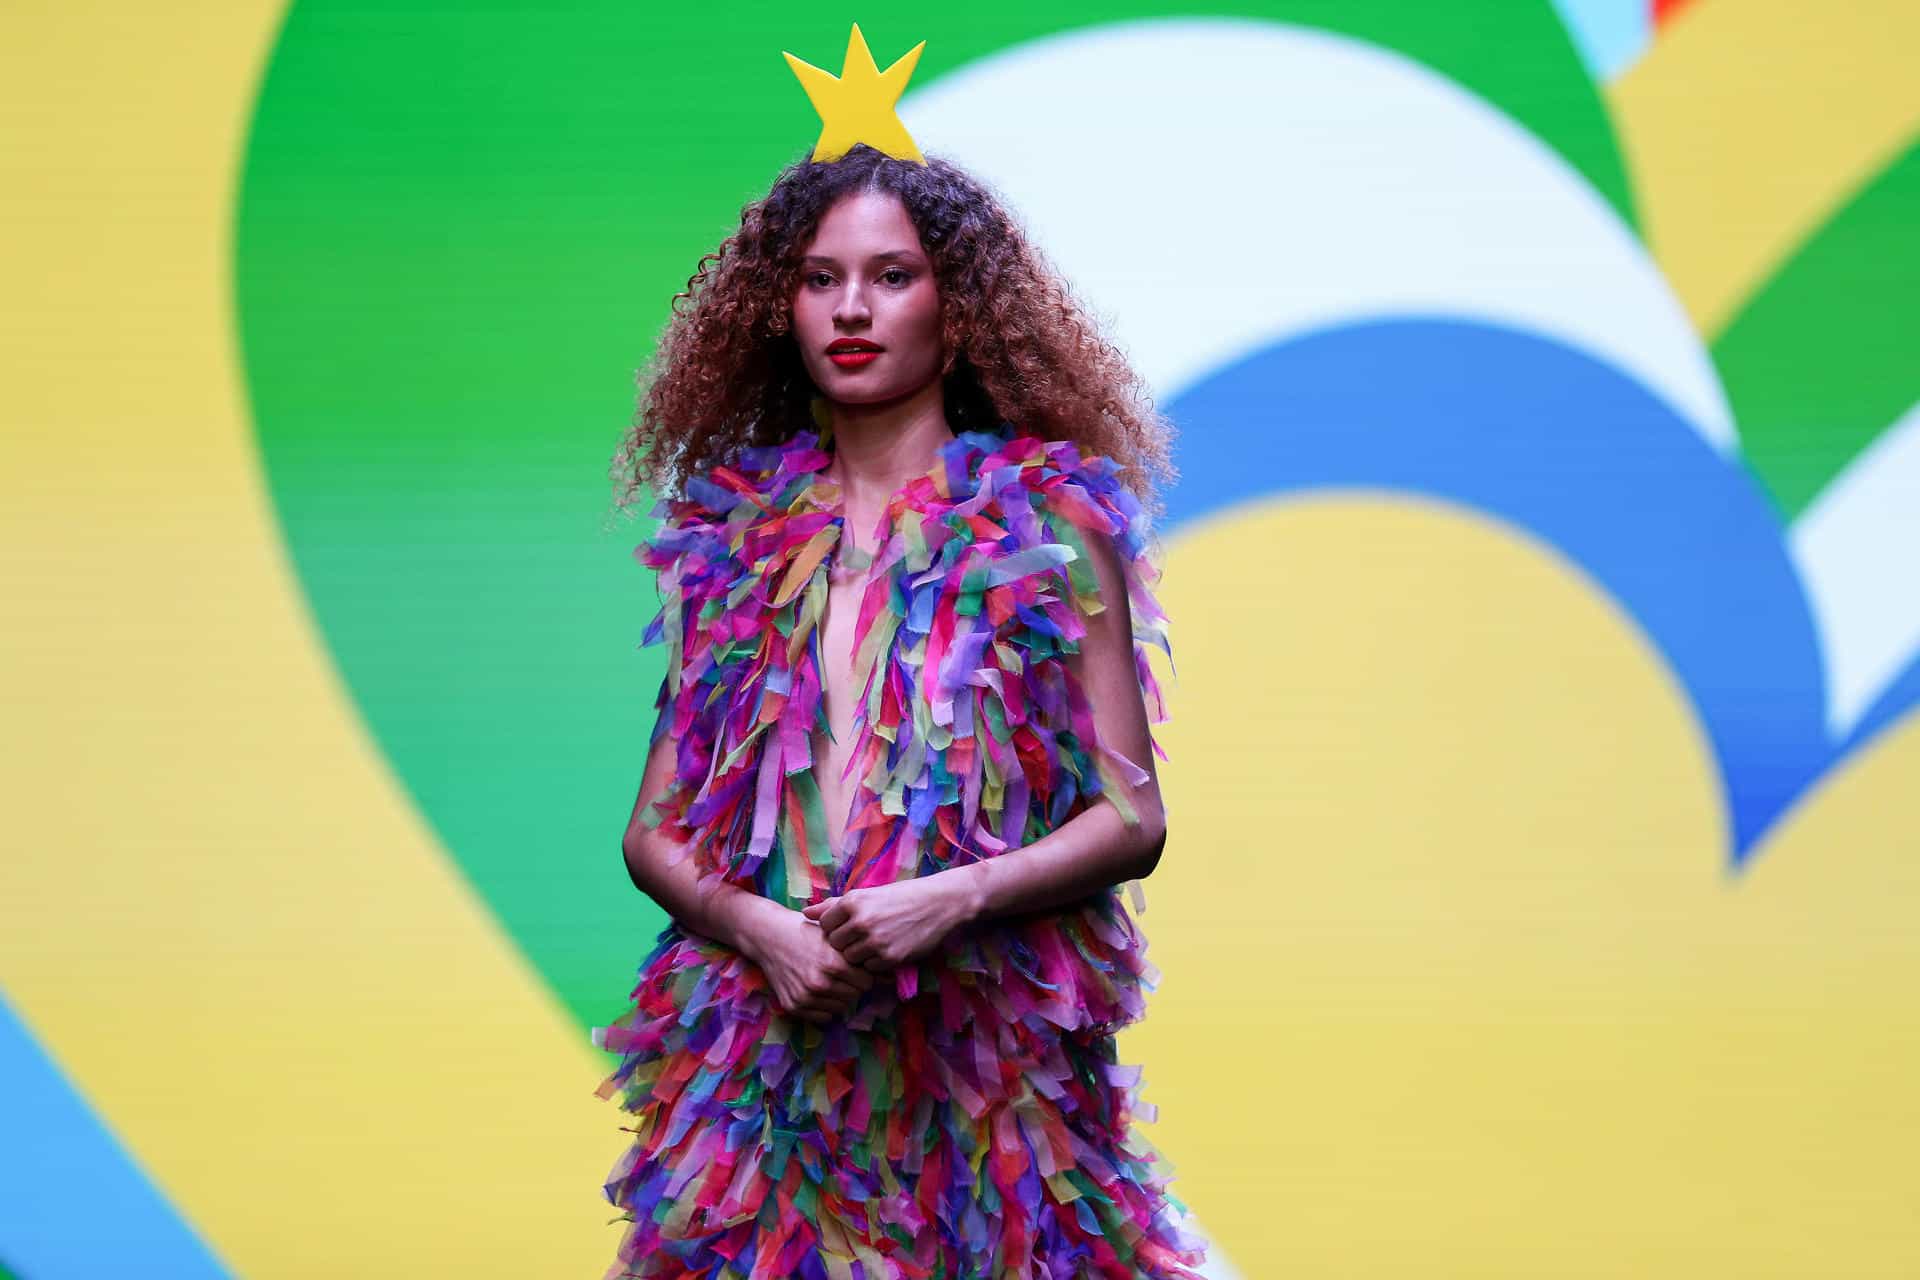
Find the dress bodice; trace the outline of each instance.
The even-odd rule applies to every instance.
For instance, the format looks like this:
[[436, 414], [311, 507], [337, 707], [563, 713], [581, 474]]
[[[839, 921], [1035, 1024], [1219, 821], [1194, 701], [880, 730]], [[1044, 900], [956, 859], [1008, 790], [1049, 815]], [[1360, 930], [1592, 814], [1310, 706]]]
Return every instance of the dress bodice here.
[[923, 874], [1020, 847], [1109, 790], [1126, 813], [1121, 777], [1141, 778], [1140, 767], [1104, 743], [1066, 655], [1077, 651], [1086, 616], [1104, 607], [1085, 540], [1107, 538], [1125, 575], [1138, 677], [1152, 724], [1166, 719], [1145, 646], [1169, 650], [1138, 506], [1111, 459], [1007, 431], [960, 433], [942, 447], [934, 465], [892, 494], [868, 543], [876, 548], [853, 627], [850, 803], [844, 841], [830, 848], [812, 739], [826, 724], [820, 670], [831, 558], [846, 529], [841, 492], [823, 473], [830, 456], [812, 431], [760, 448], [688, 482], [686, 496], [661, 503], [662, 527], [636, 554], [659, 572], [662, 605], [645, 638], [668, 646], [654, 737], [674, 735], [675, 774], [642, 818], [669, 830], [706, 877], [718, 876], [796, 906], [858, 886]]

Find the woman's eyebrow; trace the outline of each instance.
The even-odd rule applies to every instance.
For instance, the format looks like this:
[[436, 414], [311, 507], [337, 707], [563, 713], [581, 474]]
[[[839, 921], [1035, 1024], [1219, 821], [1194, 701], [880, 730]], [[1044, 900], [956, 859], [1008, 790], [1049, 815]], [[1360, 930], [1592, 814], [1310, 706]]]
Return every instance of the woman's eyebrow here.
[[[920, 255], [910, 250], [894, 249], [872, 254], [868, 261], [875, 263], [886, 261], [918, 261]], [[801, 259], [802, 265], [839, 266], [839, 259], [827, 255], [808, 254]]]

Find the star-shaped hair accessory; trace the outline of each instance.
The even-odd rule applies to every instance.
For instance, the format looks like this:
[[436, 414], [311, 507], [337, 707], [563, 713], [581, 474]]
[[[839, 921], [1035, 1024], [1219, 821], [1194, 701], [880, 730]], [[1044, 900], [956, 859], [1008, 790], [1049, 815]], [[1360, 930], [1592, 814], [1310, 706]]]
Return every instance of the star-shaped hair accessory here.
[[822, 130], [811, 157], [815, 162], [839, 159], [857, 143], [864, 143], [892, 157], [925, 165], [926, 161], [894, 110], [924, 47], [925, 40], [894, 62], [884, 73], [879, 70], [856, 22], [852, 29], [841, 75], [837, 77], [788, 53], [782, 52], [822, 120]]

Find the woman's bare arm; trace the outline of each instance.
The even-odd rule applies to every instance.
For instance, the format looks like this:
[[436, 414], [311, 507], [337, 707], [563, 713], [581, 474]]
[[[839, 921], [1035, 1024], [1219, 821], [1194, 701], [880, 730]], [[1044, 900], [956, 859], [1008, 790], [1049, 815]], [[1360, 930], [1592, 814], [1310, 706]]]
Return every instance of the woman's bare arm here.
[[982, 920], [1037, 911], [1078, 900], [1107, 887], [1152, 874], [1165, 845], [1166, 819], [1152, 752], [1148, 718], [1135, 667], [1129, 603], [1116, 551], [1107, 539], [1092, 535], [1085, 539], [1106, 609], [1090, 618], [1078, 653], [1065, 655], [1062, 660], [1077, 675], [1091, 703], [1096, 726], [1104, 741], [1147, 773], [1140, 783], [1119, 782], [1139, 822], [1130, 826], [1114, 803], [1094, 803], [1043, 837], [1015, 850], [931, 876], [965, 878], [969, 919]]
[[755, 954], [753, 944], [765, 927], [760, 913], [786, 910], [780, 905], [733, 884], [718, 882], [699, 887], [699, 873], [691, 857], [667, 866], [673, 843], [656, 828], [642, 824], [639, 818], [646, 805], [663, 791], [673, 771], [673, 737], [663, 734], [649, 753], [636, 802], [622, 841], [623, 856], [631, 881], [685, 927], [750, 955]]

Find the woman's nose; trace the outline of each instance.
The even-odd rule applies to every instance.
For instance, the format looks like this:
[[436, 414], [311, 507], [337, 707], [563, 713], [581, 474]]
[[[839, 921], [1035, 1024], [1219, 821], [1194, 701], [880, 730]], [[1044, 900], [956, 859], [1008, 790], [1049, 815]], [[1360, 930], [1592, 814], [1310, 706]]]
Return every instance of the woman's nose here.
[[863, 290], [856, 284], [851, 284], [841, 292], [834, 313], [835, 321], [843, 323], [864, 322], [870, 318], [870, 312]]

